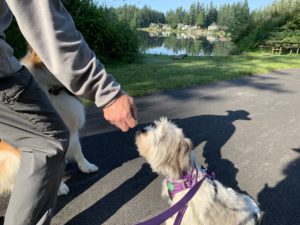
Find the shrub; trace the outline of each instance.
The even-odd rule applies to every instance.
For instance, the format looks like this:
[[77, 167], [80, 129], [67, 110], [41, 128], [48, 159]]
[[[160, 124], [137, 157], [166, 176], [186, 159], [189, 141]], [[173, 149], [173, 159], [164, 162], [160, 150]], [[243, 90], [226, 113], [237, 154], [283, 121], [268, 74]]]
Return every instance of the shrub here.
[[13, 19], [11, 26], [7, 29], [5, 33], [7, 42], [13, 47], [14, 51], [14, 55], [18, 58], [19, 58], [23, 57], [26, 53], [27, 45], [25, 40], [23, 36], [18, 27], [17, 23], [15, 19]]
[[[65, 0], [64, 4], [72, 16], [77, 28], [82, 34], [90, 47], [100, 59], [102, 61], [106, 63], [110, 62], [120, 62], [129, 63], [134, 61], [138, 58], [139, 54], [138, 38], [136, 32], [129, 27], [129, 25], [118, 21], [116, 16], [112, 10], [103, 7], [99, 7], [94, 4], [92, 0]], [[16, 57], [21, 57], [25, 54], [26, 48], [26, 43], [15, 21], [15, 19], [10, 27], [6, 32], [7, 41], [14, 48]]]

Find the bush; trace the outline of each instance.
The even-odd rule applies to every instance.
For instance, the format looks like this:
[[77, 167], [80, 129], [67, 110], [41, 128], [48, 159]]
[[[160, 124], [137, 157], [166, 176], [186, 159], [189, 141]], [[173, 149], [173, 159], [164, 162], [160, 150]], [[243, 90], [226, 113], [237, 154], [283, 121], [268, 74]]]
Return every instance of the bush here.
[[[129, 25], [118, 21], [116, 16], [112, 10], [105, 8], [96, 6], [92, 0], [65, 0], [64, 4], [72, 16], [77, 28], [82, 34], [90, 47], [100, 59], [103, 63], [119, 62], [130, 63], [136, 60], [139, 55], [138, 37], [136, 32], [129, 27]], [[16, 57], [21, 57], [25, 54], [26, 48], [25, 40], [19, 30], [15, 21], [12, 24], [6, 32], [8, 42], [14, 48]]]
[[[253, 49], [257, 48], [259, 44], [269, 41], [273, 40], [278, 41], [282, 41], [299, 42], [300, 40], [300, 5], [296, 5], [292, 7], [288, 7], [284, 4], [282, 6], [278, 3], [274, 2], [272, 7], [266, 9], [262, 11], [257, 11], [253, 12], [250, 25], [247, 31], [240, 39], [237, 43], [237, 52]], [[283, 8], [282, 7], [287, 7], [287, 9]]]
[[19, 58], [23, 57], [26, 53], [27, 45], [25, 40], [23, 36], [18, 27], [17, 23], [15, 19], [13, 19], [11, 26], [7, 29], [5, 33], [7, 42], [13, 47], [14, 51], [14, 55], [18, 58]]
[[104, 62], [121, 62], [130, 63], [136, 60], [139, 55], [138, 37], [136, 32], [130, 28], [129, 24], [118, 21], [117, 17], [112, 9], [109, 9], [101, 7], [97, 7], [92, 0], [65, 0], [64, 3], [66, 7], [73, 17], [75, 23], [77, 28], [83, 35], [87, 42], [96, 54]]

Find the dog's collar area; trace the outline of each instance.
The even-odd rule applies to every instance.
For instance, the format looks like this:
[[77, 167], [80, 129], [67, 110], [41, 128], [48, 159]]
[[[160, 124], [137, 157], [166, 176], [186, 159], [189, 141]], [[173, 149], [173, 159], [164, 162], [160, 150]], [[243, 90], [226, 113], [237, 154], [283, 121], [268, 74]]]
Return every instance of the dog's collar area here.
[[187, 208], [188, 208], [188, 203], [193, 197], [202, 185], [203, 181], [207, 178], [207, 174], [203, 174], [203, 175], [202, 179], [196, 182], [196, 183], [183, 197], [170, 208], [162, 213], [146, 221], [136, 224], [137, 225], [148, 225], [161, 224], [171, 217], [177, 213], [177, 215], [175, 219], [174, 225], [180, 225], [183, 217]]
[[213, 180], [215, 179], [215, 175], [213, 172], [209, 172], [205, 169], [201, 169], [201, 173], [198, 168], [194, 165], [192, 169], [184, 174], [182, 178], [177, 180], [172, 180], [168, 178], [166, 179], [166, 183], [168, 191], [169, 196], [171, 200], [173, 199], [176, 194], [187, 189], [190, 189], [194, 187], [197, 182], [199, 182], [199, 180], [203, 179], [204, 175], [211, 180]]
[[55, 95], [59, 95], [61, 91], [63, 91], [65, 88], [62, 86], [52, 86], [52, 87], [48, 89], [49, 94]]
[[54, 95], [59, 95], [61, 91], [64, 91], [71, 96], [77, 97], [73, 94], [73, 93], [69, 91], [66, 87], [57, 85], [58, 86], [53, 86], [48, 89], [48, 93]]

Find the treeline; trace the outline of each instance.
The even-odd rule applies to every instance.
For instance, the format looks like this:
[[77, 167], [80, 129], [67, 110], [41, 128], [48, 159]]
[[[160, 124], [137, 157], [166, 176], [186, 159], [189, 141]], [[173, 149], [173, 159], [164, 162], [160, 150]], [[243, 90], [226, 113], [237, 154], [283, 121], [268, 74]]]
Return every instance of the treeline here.
[[152, 23], [166, 23], [165, 17], [164, 13], [154, 10], [147, 6], [145, 6], [141, 8], [136, 7], [138, 6], [126, 4], [118, 8], [114, 9], [115, 12], [118, 17], [119, 21], [123, 21], [130, 25], [130, 27], [134, 28], [138, 28], [147, 27]]
[[265, 8], [251, 11], [247, 0], [242, 1], [231, 4], [225, 4], [218, 7], [211, 3], [208, 6], [198, 2], [193, 3], [187, 11], [181, 7], [174, 10], [169, 10], [166, 14], [153, 10], [146, 6], [141, 9], [131, 5], [125, 5], [116, 9], [119, 20], [127, 22], [130, 26], [135, 28], [140, 27], [148, 27], [150, 23], [165, 23], [170, 24], [172, 28], [176, 28], [179, 23], [205, 28], [214, 23], [218, 25], [219, 29], [225, 30], [230, 36], [232, 41], [237, 44], [237, 50], [239, 51], [251, 49], [256, 47], [261, 43], [270, 40], [295, 41], [300, 42], [300, 0], [276, 0], [270, 5]]
[[[134, 61], [139, 58], [140, 54], [139, 49], [138, 36], [136, 31], [132, 29], [126, 21], [120, 21], [117, 16], [114, 9], [110, 9], [96, 5], [93, 0], [64, 0], [63, 3], [74, 19], [76, 27], [83, 35], [90, 47], [102, 61], [106, 63], [117, 62], [122, 62], [129, 63]], [[15, 21], [15, 19], [9, 29], [5, 32], [8, 43], [14, 48], [16, 56], [20, 58], [25, 55], [26, 49], [26, 43]]]
[[174, 29], [180, 23], [188, 25], [197, 25], [203, 27], [208, 27], [212, 23], [217, 21], [217, 9], [212, 3], [207, 7], [202, 4], [198, 3], [193, 3], [188, 10], [184, 10], [181, 6], [175, 10], [170, 10], [165, 14], [156, 10], [151, 9], [149, 6], [144, 6], [143, 8], [139, 8], [134, 5], [130, 5], [126, 4], [122, 6], [115, 9], [117, 15], [120, 21], [126, 21], [131, 27], [136, 28], [141, 28], [148, 27], [152, 23], [165, 23], [170, 24]]
[[210, 25], [215, 22], [217, 22], [218, 14], [218, 10], [216, 6], [212, 3], [211, 2], [209, 6], [206, 6], [198, 2], [191, 4], [189, 10], [186, 10], [181, 7], [179, 7], [175, 10], [171, 10], [167, 12], [166, 13], [166, 22], [172, 26], [174, 28], [180, 23], [188, 25], [203, 27], [207, 28]]
[[190, 5], [188, 10], [183, 9], [181, 6], [176, 9], [167, 11], [165, 15], [146, 6], [140, 9], [133, 5], [125, 5], [116, 9], [119, 20], [128, 22], [132, 28], [148, 27], [150, 23], [165, 23], [170, 25], [174, 30], [178, 24], [182, 24], [194, 26], [201, 28], [207, 28], [214, 23], [231, 34], [231, 39], [235, 42], [239, 40], [241, 36], [245, 34], [251, 15], [247, 0], [243, 0], [245, 1], [232, 4], [226, 4], [219, 7], [215, 6], [212, 2], [208, 5], [204, 5], [203, 3], [196, 2]]

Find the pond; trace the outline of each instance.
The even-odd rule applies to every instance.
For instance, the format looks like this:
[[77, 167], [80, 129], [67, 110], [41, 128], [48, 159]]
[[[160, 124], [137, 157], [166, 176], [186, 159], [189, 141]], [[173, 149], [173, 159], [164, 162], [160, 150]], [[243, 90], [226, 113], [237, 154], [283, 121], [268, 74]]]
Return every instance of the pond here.
[[222, 41], [210, 36], [211, 37], [198, 36], [200, 37], [190, 36], [183, 34], [165, 34], [161, 33], [159, 34], [155, 33], [151, 33], [140, 31], [139, 33], [140, 45], [140, 50], [146, 54], [167, 55], [173, 55], [186, 54], [190, 56], [224, 56], [229, 55], [234, 46], [231, 42], [227, 41]]

